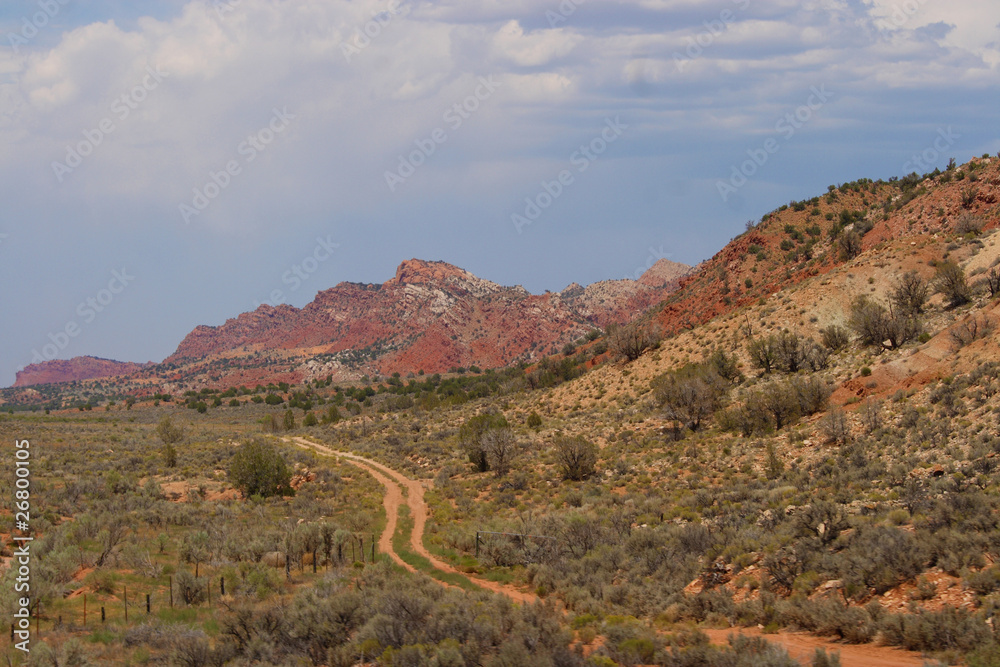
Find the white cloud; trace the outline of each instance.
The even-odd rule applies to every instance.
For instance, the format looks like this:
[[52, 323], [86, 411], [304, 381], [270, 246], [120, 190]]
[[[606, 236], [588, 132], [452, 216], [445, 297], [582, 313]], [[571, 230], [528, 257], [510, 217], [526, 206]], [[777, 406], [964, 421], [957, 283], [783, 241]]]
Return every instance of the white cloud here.
[[[642, 108], [644, 131], [670, 133], [681, 127], [716, 127], [727, 133], [771, 123], [774, 111], [794, 102], [809, 85], [826, 82], [858, 99], [875, 90], [947, 86], [982, 87], [996, 82], [994, 13], [968, 2], [950, 4], [947, 20], [956, 27], [939, 38], [917, 29], [940, 22], [942, 9], [926, 1], [911, 21], [885, 38], [873, 26], [894, 11], [889, 0], [873, 0], [867, 9], [852, 4], [721, 1], [709, 5], [687, 0], [642, 0], [582, 3], [559, 29], [525, 29], [543, 25], [546, 7], [530, 2], [392, 4], [388, 0], [278, 2], [274, 0], [244, 0], [221, 19], [209, 3], [198, 0], [168, 19], [139, 19], [127, 30], [108, 20], [68, 30], [53, 48], [18, 57], [0, 55], [0, 131], [7, 147], [0, 155], [0, 176], [24, 173], [58, 191], [102, 203], [127, 195], [167, 211], [234, 155], [240, 142], [266, 122], [273, 106], [286, 106], [299, 115], [293, 130], [241, 178], [240, 197], [280, 202], [289, 182], [318, 209], [335, 200], [346, 206], [367, 207], [382, 187], [382, 173], [412, 142], [442, 124], [442, 113], [467, 95], [479, 76], [496, 75], [505, 85], [432, 160], [436, 175], [459, 177], [470, 160], [487, 172], [490, 160], [511, 160], [510, 150], [534, 150], [510, 137], [552, 137], [554, 125], [571, 132], [607, 112]], [[109, 114], [114, 99], [136, 86], [151, 63], [170, 74], [166, 82], [150, 94], [61, 187], [51, 178], [50, 164]], [[207, 226], [228, 218], [227, 228], [265, 226], [269, 221], [245, 216], [256, 207], [223, 196], [202, 219]], [[707, 32], [725, 9], [735, 16], [721, 32]], [[680, 68], [676, 56], [694, 42], [701, 46]], [[563, 147], [552, 139], [542, 159], [559, 159]], [[667, 29], [645, 24], [650, 12], [664, 15]], [[367, 28], [370, 33], [348, 58], [343, 45], [354, 44]], [[598, 22], [594, 17], [615, 14], [618, 22]]]
[[531, 67], [544, 65], [555, 59], [565, 57], [582, 41], [582, 37], [561, 28], [534, 31], [526, 34], [518, 21], [512, 20], [503, 25], [494, 36], [493, 47], [496, 53], [518, 65]]

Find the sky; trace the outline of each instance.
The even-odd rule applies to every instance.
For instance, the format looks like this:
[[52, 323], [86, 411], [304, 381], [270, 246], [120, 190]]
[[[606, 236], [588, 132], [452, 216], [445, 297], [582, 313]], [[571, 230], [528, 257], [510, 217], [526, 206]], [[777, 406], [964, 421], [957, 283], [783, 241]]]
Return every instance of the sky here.
[[407, 258], [448, 261], [488, 280], [537, 292], [634, 276], [662, 257], [692, 265], [708, 259], [753, 220], [786, 202], [823, 194], [829, 184], [922, 172], [1000, 149], [996, 128], [1000, 98], [1000, 4], [974, 0], [480, 0], [476, 2], [400, 0], [155, 0], [128, 3], [93, 0], [8, 0], [0, 4], [0, 386], [12, 385], [17, 370], [34, 361], [89, 355], [131, 361], [161, 361], [197, 324], [217, 325], [262, 303], [301, 305], [340, 281], [384, 283]]

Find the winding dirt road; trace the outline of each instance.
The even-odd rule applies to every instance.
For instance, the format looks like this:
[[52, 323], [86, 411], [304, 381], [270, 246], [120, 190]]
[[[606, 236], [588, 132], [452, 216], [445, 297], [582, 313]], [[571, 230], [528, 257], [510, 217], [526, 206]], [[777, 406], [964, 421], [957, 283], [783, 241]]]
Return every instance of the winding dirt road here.
[[516, 602], [531, 603], [538, 600], [537, 596], [507, 585], [473, 576], [462, 572], [431, 554], [424, 546], [423, 539], [428, 513], [427, 505], [424, 499], [424, 488], [421, 482], [409, 479], [400, 473], [380, 463], [355, 454], [335, 450], [300, 437], [292, 437], [291, 441], [300, 446], [330, 456], [341, 458], [371, 474], [386, 490], [383, 502], [386, 514], [386, 525], [379, 540], [379, 550], [389, 555], [393, 561], [410, 571], [415, 572], [415, 568], [405, 562], [393, 549], [392, 540], [398, 523], [399, 509], [405, 501], [414, 524], [410, 539], [410, 545], [413, 552], [429, 561], [434, 568], [442, 572], [456, 574], [465, 578], [480, 587], [508, 597]]
[[[372, 475], [386, 490], [383, 502], [386, 514], [386, 525], [379, 540], [379, 550], [389, 555], [392, 560], [409, 571], [416, 572], [415, 568], [404, 561], [393, 549], [392, 538], [397, 527], [400, 507], [406, 502], [414, 522], [409, 543], [413, 552], [427, 559], [435, 569], [464, 577], [482, 588], [504, 595], [517, 602], [530, 603], [538, 601], [537, 596], [500, 583], [487, 580], [464, 573], [434, 556], [422, 544], [428, 514], [423, 485], [380, 463], [352, 453], [338, 451], [300, 437], [292, 437], [294, 444], [330, 456], [340, 458]], [[764, 635], [767, 640], [783, 647], [797, 660], [806, 665], [810, 664], [815, 648], [825, 648], [828, 653], [839, 652], [843, 667], [919, 667], [925, 663], [920, 654], [896, 648], [871, 645], [850, 645], [837, 643], [827, 639], [806, 634], [783, 631], [777, 634]], [[733, 629], [724, 630], [705, 630], [714, 644], [725, 644], [729, 635], [735, 632], [751, 635], [762, 634], [757, 629]]]

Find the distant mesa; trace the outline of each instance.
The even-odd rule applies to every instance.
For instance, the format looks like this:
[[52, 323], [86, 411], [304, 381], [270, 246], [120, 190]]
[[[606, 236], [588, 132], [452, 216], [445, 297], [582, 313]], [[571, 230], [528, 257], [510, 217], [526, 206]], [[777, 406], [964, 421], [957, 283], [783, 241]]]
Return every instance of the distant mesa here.
[[81, 356], [66, 360], [52, 360], [29, 365], [17, 373], [14, 387], [19, 388], [47, 384], [80, 381], [120, 375], [131, 375], [154, 364], [141, 364], [130, 362], [122, 362], [90, 356]]

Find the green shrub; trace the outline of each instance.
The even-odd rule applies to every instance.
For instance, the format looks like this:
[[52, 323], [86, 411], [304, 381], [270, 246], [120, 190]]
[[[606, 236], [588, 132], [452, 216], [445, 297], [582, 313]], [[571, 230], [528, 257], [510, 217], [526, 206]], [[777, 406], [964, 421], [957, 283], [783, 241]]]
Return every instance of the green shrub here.
[[243, 442], [231, 459], [228, 472], [230, 483], [247, 497], [257, 495], [263, 497], [278, 495], [291, 495], [289, 484], [291, 476], [285, 460], [277, 450], [267, 441], [258, 439]]
[[937, 612], [920, 611], [916, 614], [897, 614], [889, 615], [879, 624], [885, 644], [900, 646], [912, 651], [939, 651], [951, 649], [970, 651], [988, 645], [992, 637], [992, 631], [983, 619], [964, 610], [947, 607]]

